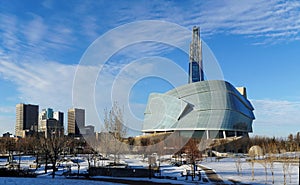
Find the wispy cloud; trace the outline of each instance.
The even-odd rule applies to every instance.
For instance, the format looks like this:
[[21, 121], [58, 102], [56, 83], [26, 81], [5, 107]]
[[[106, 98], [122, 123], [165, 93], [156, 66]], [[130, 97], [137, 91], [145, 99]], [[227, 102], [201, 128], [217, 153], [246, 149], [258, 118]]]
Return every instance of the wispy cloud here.
[[[42, 108], [52, 107], [56, 110], [64, 111], [65, 113], [68, 108], [72, 107], [72, 84], [75, 72], [76, 65], [69, 65], [61, 64], [56, 62], [48, 61], [47, 62], [33, 61], [30, 63], [17, 63], [10, 61], [6, 59], [0, 59], [0, 77], [6, 80], [14, 83], [17, 87], [17, 98], [13, 101], [17, 103], [23, 102], [26, 103], [38, 104]], [[1, 106], [0, 109], [1, 131], [13, 131], [15, 124], [15, 110], [14, 105], [12, 107], [6, 106]]]
[[[49, 107], [66, 112], [73, 105], [86, 109], [86, 123], [95, 125], [98, 131], [103, 119], [103, 110], [110, 107], [113, 101], [118, 101], [121, 106], [124, 107], [124, 116], [127, 126], [134, 130], [138, 130], [142, 123], [141, 117], [143, 112], [140, 108], [146, 105], [135, 102], [129, 102], [129, 96], [134, 84], [146, 77], [153, 76], [160, 77], [169, 81], [177, 86], [185, 82], [186, 76], [185, 72], [176, 64], [163, 58], [150, 58], [146, 59], [141, 59], [135, 62], [118, 66], [107, 64], [100, 72], [98, 77], [99, 66], [80, 66], [83, 77], [79, 79], [79, 86], [73, 87], [73, 82], [76, 75], [77, 66], [73, 65], [63, 64], [51, 61], [36, 61], [24, 63], [17, 63], [4, 59], [0, 59], [0, 77], [10, 81], [16, 84], [18, 93], [18, 101], [28, 103], [38, 104], [41, 108], [45, 108]], [[3, 129], [15, 124], [15, 116], [5, 116], [5, 114], [14, 113], [14, 107], [6, 107], [0, 107], [1, 119], [9, 120], [9, 125], [3, 125]], [[165, 73], [165, 68], [168, 68], [170, 73]], [[81, 101], [83, 104], [78, 103], [77, 98]], [[78, 94], [77, 90], [83, 93]], [[172, 75], [176, 72], [176, 76]], [[138, 120], [135, 116], [139, 116]], [[74, 99], [72, 100], [72, 94]], [[97, 109], [95, 112], [95, 106]]]
[[[39, 15], [30, 11], [23, 17], [15, 15], [10, 12], [2, 11], [0, 18], [0, 32], [3, 48], [21, 56], [29, 53], [43, 56], [47, 53], [57, 53], [63, 51], [69, 51], [77, 47], [86, 46], [100, 35], [113, 28], [130, 22], [144, 20], [156, 20], [169, 21], [183, 26], [190, 29], [195, 25], [199, 25], [204, 39], [218, 33], [241, 35], [253, 38], [252, 44], [266, 44], [299, 40], [300, 16], [299, 12], [300, 6], [300, 2], [295, 0], [289, 1], [264, 1], [260, 0], [246, 1], [236, 1], [232, 0], [224, 1], [191, 1], [185, 3], [173, 1], [135, 2], [130, 3], [121, 1], [117, 3], [113, 2], [94, 2], [74, 4], [74, 6], [66, 5], [64, 11], [57, 11], [49, 16]], [[40, 4], [49, 11], [54, 11], [56, 4], [49, 1], [45, 1]]]
[[5, 114], [3, 115], [8, 114], [15, 116], [12, 114], [15, 113], [15, 107], [13, 106], [1, 106], [0, 109], [0, 114], [2, 115]]
[[61, 109], [61, 108], [66, 109], [66, 107], [71, 106], [72, 84], [76, 66], [72, 65], [66, 65], [54, 62], [35, 62], [31, 63], [19, 64], [8, 61], [0, 60], [0, 73], [3, 78], [14, 82], [17, 86], [19, 93], [19, 97], [20, 101], [25, 102], [39, 103], [43, 107], [54, 106], [54, 108]]
[[[253, 40], [253, 44], [259, 42], [260, 39], [264, 41], [260, 43], [270, 43], [296, 40], [299, 38], [300, 16], [299, 12], [300, 2], [296, 1], [264, 1], [260, 0], [246, 1], [239, 1], [230, 0], [226, 1], [204, 1], [200, 2], [196, 1], [190, 1], [183, 4], [179, 2], [161, 2], [151, 3], [142, 5], [148, 9], [144, 11], [144, 9], [133, 11], [138, 15], [139, 19], [154, 19], [170, 21], [184, 26], [190, 28], [195, 25], [200, 25], [204, 38], [211, 35], [219, 33], [234, 34], [248, 36], [259, 39]], [[120, 14], [127, 17], [126, 21], [134, 19], [135, 17], [132, 13], [132, 9], [128, 7], [121, 10]], [[143, 6], [138, 3], [134, 6]], [[159, 7], [169, 7], [171, 7], [166, 9]], [[161, 6], [156, 6], [161, 3]]]
[[[39, 15], [30, 12], [26, 14], [26, 18], [21, 18], [14, 15], [10, 13], [1, 13], [0, 20], [0, 42], [2, 43], [1, 47], [4, 53], [8, 55], [16, 61], [32, 61], [33, 58], [48, 58], [47, 54], [51, 53], [55, 53], [58, 51], [70, 51], [74, 45], [75, 37], [73, 37], [73, 32], [69, 25], [65, 25], [58, 21], [53, 21]], [[51, 59], [50, 60], [54, 58], [54, 55]]]
[[4, 47], [2, 48], [9, 50], [14, 49], [12, 48], [18, 49], [19, 47], [19, 39], [17, 35], [18, 31], [17, 22], [17, 17], [13, 15], [1, 14], [0, 12], [0, 29], [2, 32], [1, 37], [1, 41]]
[[[117, 6], [109, 3], [105, 5], [106, 9], [102, 9], [103, 3], [90, 3], [80, 9], [82, 26], [87, 28], [91, 26], [95, 28], [91, 29], [86, 29], [85, 32], [89, 34], [94, 34], [97, 30], [99, 34], [99, 28], [103, 27], [110, 29], [130, 22], [144, 20], [156, 20], [169, 21], [183, 26], [190, 29], [195, 25], [199, 25], [204, 39], [215, 34], [221, 33], [237, 35], [242, 35], [253, 38], [252, 44], [270, 44], [280, 42], [287, 42], [294, 41], [299, 39], [300, 16], [299, 12], [300, 2], [295, 0], [289, 1], [265, 1], [261, 0], [245, 1], [225, 0], [227, 1], [202, 1], [192, 0], [184, 3], [176, 1], [160, 1], [125, 3], [119, 2]], [[102, 8], [101, 17], [109, 17], [105, 25], [103, 21], [94, 18], [100, 16], [96, 13], [90, 13], [86, 16], [87, 10], [100, 9]], [[92, 25], [89, 21], [83, 21], [89, 19], [93, 17]], [[95, 23], [100, 26], [96, 29], [94, 25]]]
[[[255, 131], [259, 134], [266, 133], [266, 130], [277, 132], [282, 133], [280, 134], [288, 136], [289, 132], [295, 133], [300, 131], [294, 128], [299, 128], [300, 118], [300, 101], [275, 100], [252, 100], [253, 105], [254, 103], [256, 120], [254, 122], [256, 128], [262, 128]], [[280, 130], [272, 129], [277, 127], [281, 128]]]
[[28, 22], [28, 24], [24, 25], [23, 32], [24, 35], [27, 40], [27, 42], [33, 45], [34, 47], [37, 43], [38, 45], [45, 37], [46, 39], [47, 29], [48, 29], [44, 22], [43, 18], [37, 15], [32, 15], [33, 19]]
[[[181, 23], [189, 27], [196, 25], [200, 25], [204, 35], [210, 35], [218, 33], [235, 34], [248, 36], [261, 39], [265, 41], [264, 43], [276, 42], [274, 40], [282, 41], [283, 37], [287, 41], [292, 41], [299, 37], [300, 16], [299, 12], [300, 4], [298, 1], [263, 1], [259, 0], [249, 1], [238, 1], [231, 0], [227, 1], [205, 1], [199, 6], [191, 7], [191, 10], [184, 12], [183, 10], [179, 10], [184, 16], [186, 20]], [[254, 43], [259, 41], [253, 40]]]

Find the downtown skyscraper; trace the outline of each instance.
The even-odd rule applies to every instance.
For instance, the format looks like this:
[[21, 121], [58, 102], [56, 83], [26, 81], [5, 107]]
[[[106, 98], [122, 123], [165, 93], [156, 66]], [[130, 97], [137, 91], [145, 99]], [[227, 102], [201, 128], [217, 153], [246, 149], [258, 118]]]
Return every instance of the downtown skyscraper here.
[[40, 121], [39, 132], [43, 133], [43, 134], [46, 138], [51, 136], [54, 135], [58, 136], [62, 136], [64, 135], [63, 112], [58, 112], [60, 111], [55, 112], [54, 113], [52, 108], [46, 108], [48, 109], [43, 109], [39, 116]]
[[85, 111], [84, 109], [72, 108], [68, 110], [68, 135], [74, 136], [77, 137], [82, 135], [83, 134], [79, 131], [82, 130], [85, 128]]
[[27, 132], [34, 131], [38, 131], [38, 124], [39, 106], [37, 105], [25, 104], [21, 103], [16, 105], [16, 125], [15, 132], [16, 136], [23, 137], [25, 137]]

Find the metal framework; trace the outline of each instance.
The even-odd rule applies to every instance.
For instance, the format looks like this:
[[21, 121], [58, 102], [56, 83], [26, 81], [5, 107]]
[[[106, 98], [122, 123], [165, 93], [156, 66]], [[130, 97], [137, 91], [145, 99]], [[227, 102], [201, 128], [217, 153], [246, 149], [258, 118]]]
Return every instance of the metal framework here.
[[200, 28], [195, 26], [193, 27], [192, 40], [192, 41], [190, 45], [190, 52], [189, 71], [189, 83], [197, 82], [199, 81], [203, 81], [204, 79], [203, 67], [202, 60], [202, 43], [200, 39]]

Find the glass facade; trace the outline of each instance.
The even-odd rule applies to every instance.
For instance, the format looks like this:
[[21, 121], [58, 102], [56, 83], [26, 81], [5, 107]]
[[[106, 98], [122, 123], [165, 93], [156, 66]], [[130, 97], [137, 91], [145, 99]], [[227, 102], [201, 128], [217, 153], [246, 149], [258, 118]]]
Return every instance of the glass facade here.
[[233, 87], [230, 83], [219, 80], [213, 81], [202, 81], [181, 86], [165, 93], [166, 94], [159, 94], [155, 93], [150, 95], [144, 117], [143, 132], [149, 132], [177, 130], [181, 131], [186, 130], [191, 131], [200, 130], [216, 130], [216, 135], [220, 135], [219, 131], [232, 131], [241, 133], [248, 132], [252, 132], [252, 123], [255, 118], [253, 111], [254, 109], [250, 102]]
[[191, 79], [192, 81], [190, 82], [196, 82], [200, 81], [200, 67], [198, 63], [199, 62], [191, 62], [190, 65], [189, 70], [191, 70], [190, 75], [191, 73]]

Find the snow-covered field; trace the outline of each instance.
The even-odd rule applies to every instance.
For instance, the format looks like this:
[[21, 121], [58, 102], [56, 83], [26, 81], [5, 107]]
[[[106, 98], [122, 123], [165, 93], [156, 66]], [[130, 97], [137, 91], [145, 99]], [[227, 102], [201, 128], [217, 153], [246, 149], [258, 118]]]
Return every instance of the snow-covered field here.
[[[53, 179], [49, 178], [18, 178], [4, 177], [0, 177], [0, 185], [88, 185], [112, 185], [117, 183], [112, 183], [99, 181], [91, 181], [76, 179], [69, 179], [57, 178]], [[120, 185], [122, 184], [120, 184], [118, 183]]]
[[[208, 158], [201, 162], [200, 165], [213, 169], [226, 184], [234, 184], [230, 181], [238, 181], [242, 183], [257, 185], [268, 184], [272, 184], [272, 176], [270, 166], [268, 163], [263, 163], [263, 161], [255, 162], [253, 167], [254, 171], [254, 180], [252, 180], [252, 166], [250, 162], [247, 162], [245, 158], [233, 158], [223, 158], [218, 161], [214, 158]], [[115, 184], [119, 184], [121, 183], [116, 183], [100, 181], [92, 181], [77, 179], [67, 179], [62, 175], [66, 170], [65, 166], [69, 166], [72, 173], [78, 173], [78, 167], [76, 163], [66, 162], [62, 162], [56, 173], [55, 179], [51, 179], [51, 168], [46, 175], [43, 168], [38, 169], [37, 174], [39, 174], [37, 178], [18, 178], [0, 177], [0, 185], [16, 185], [20, 184], [25, 185], [48, 185], [56, 184], [63, 185], [67, 184], [78, 185], [82, 185], [87, 184], [91, 185], [102, 184], [106, 185]], [[201, 170], [199, 165], [197, 173], [200, 173], [202, 178], [200, 181], [197, 175], [192, 183], [192, 179], [189, 176], [187, 181], [184, 175], [191, 169], [191, 165], [183, 165], [179, 167], [173, 166], [169, 162], [160, 163], [161, 167], [161, 173], [156, 175], [161, 175], [165, 179], [160, 179], [154, 178], [150, 179], [146, 178], [118, 178], [133, 181], [150, 181], [154, 183], [163, 182], [163, 183], [182, 184], [214, 184], [207, 182], [209, 179], [204, 170]], [[290, 163], [289, 167], [285, 166], [286, 184], [294, 185], [299, 184], [298, 179], [298, 163]], [[129, 168], [148, 168], [148, 161], [136, 156], [123, 156], [122, 162], [126, 163]], [[274, 184], [279, 185], [284, 184], [284, 168], [283, 163], [275, 162], [273, 167], [274, 175]], [[80, 165], [79, 174], [87, 174], [88, 164], [86, 160], [81, 160], [79, 164]], [[90, 164], [105, 165], [109, 163], [109, 161], [92, 162]], [[103, 179], [107, 178], [110, 179], [114, 177], [105, 177], [95, 177], [93, 178]], [[24, 167], [27, 166], [24, 161]], [[265, 169], [267, 169], [267, 177], [266, 173]]]
[[[225, 180], [229, 179], [233, 179], [244, 183], [260, 185], [258, 184], [272, 184], [272, 176], [269, 164], [267, 167], [267, 180], [266, 177], [264, 164], [263, 162], [259, 163], [259, 162], [254, 163], [254, 180], [252, 180], [252, 168], [250, 162], [246, 162], [245, 158], [240, 158], [240, 165], [237, 158], [226, 158], [222, 159], [218, 162], [213, 158], [208, 158], [200, 164], [202, 164], [213, 169]], [[298, 163], [291, 163], [286, 172], [286, 184], [295, 185], [299, 185], [299, 180], [298, 171], [299, 167]], [[283, 163], [275, 162], [274, 165], [274, 184], [279, 185], [284, 185], [284, 180]], [[240, 173], [237, 172], [237, 166], [240, 166]]]

